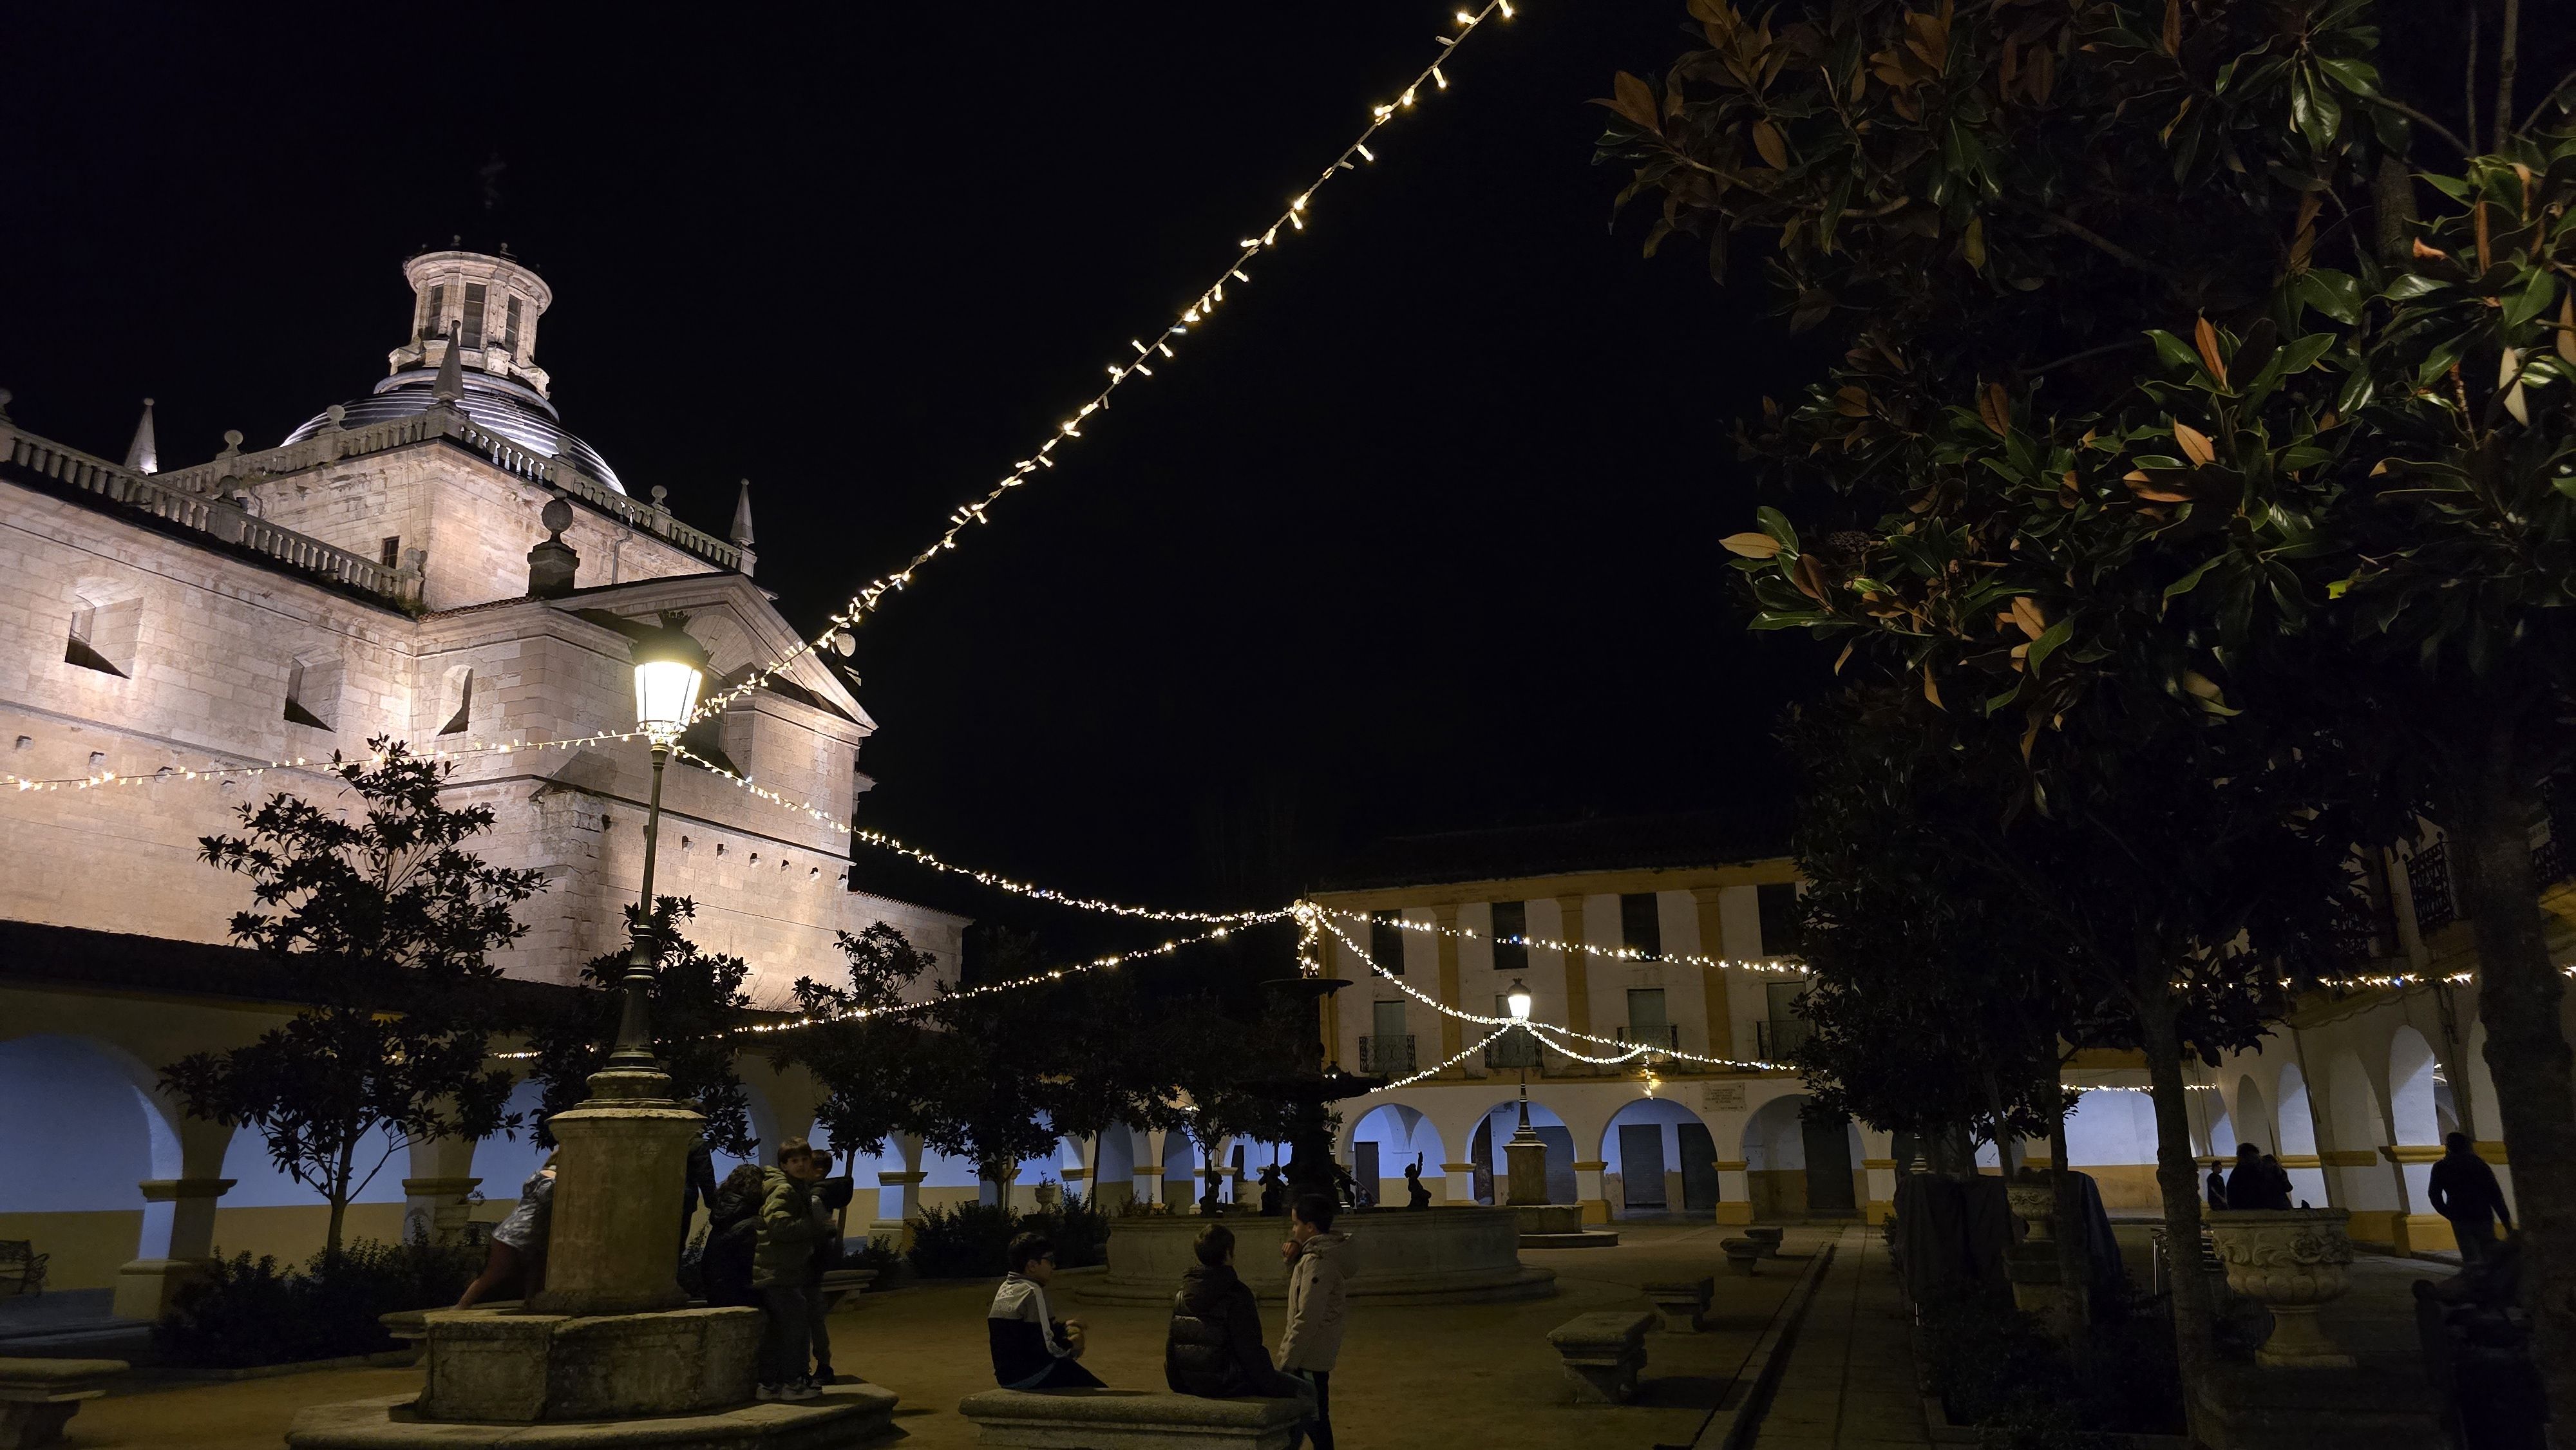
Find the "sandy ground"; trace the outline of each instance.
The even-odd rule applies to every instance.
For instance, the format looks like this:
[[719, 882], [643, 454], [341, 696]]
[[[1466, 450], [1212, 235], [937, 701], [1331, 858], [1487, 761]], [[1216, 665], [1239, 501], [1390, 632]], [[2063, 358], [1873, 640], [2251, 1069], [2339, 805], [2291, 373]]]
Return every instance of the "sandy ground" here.
[[[1785, 1257], [1749, 1280], [1727, 1272], [1714, 1226], [1627, 1224], [1619, 1248], [1526, 1252], [1523, 1261], [1558, 1272], [1558, 1293], [1549, 1298], [1497, 1305], [1365, 1306], [1355, 1315], [1332, 1386], [1339, 1441], [1352, 1447], [1444, 1445], [1637, 1447], [1689, 1443], [1804, 1265], [1790, 1260], [1826, 1240], [1828, 1231], [1790, 1230]], [[961, 1397], [992, 1385], [983, 1318], [990, 1282], [918, 1286], [847, 1303], [832, 1319], [836, 1367], [901, 1394], [897, 1422], [921, 1450], [972, 1445], [974, 1428], [954, 1412]], [[275, 1450], [298, 1408], [403, 1392], [419, 1385], [417, 1369], [348, 1369], [219, 1384], [153, 1387], [89, 1402], [69, 1426], [68, 1446]], [[1650, 1307], [1636, 1286], [1653, 1280], [1714, 1274], [1718, 1294], [1710, 1328], [1698, 1334], [1651, 1334], [1644, 1390], [1631, 1406], [1577, 1408], [1545, 1331], [1577, 1314], [1599, 1309]], [[1067, 1294], [1056, 1312], [1089, 1325], [1087, 1365], [1113, 1385], [1161, 1389], [1164, 1310], [1088, 1305]], [[1265, 1328], [1276, 1343], [1278, 1310], [1265, 1306]]]

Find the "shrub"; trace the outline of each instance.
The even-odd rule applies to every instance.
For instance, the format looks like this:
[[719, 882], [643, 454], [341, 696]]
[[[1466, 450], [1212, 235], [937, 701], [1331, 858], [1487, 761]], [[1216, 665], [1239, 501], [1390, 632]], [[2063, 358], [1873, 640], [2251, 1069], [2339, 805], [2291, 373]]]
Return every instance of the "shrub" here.
[[1058, 1205], [1023, 1214], [1006, 1205], [960, 1204], [948, 1209], [926, 1208], [914, 1229], [914, 1242], [906, 1257], [916, 1273], [925, 1278], [964, 1278], [997, 1277], [1014, 1267], [1004, 1262], [1009, 1241], [1021, 1232], [1040, 1232], [1054, 1240], [1059, 1268], [1082, 1268], [1104, 1263], [1110, 1220], [1085, 1197], [1068, 1192]]
[[2051, 1450], [2098, 1445], [2106, 1433], [2180, 1433], [2184, 1424], [2171, 1327], [2147, 1302], [2128, 1300], [2096, 1304], [2096, 1321], [2072, 1352], [2049, 1337], [2036, 1317], [1990, 1299], [1963, 1298], [1924, 1306], [1924, 1345], [1928, 1379], [1954, 1424], [1978, 1426], [1983, 1443], [1994, 1450]]
[[451, 1305], [482, 1265], [482, 1249], [431, 1245], [417, 1240], [399, 1245], [363, 1240], [346, 1244], [336, 1262], [319, 1253], [300, 1270], [281, 1269], [273, 1257], [217, 1259], [204, 1277], [178, 1291], [170, 1314], [153, 1328], [154, 1345], [165, 1362], [176, 1365], [229, 1368], [335, 1358], [389, 1351], [396, 1344], [377, 1321], [382, 1314]]

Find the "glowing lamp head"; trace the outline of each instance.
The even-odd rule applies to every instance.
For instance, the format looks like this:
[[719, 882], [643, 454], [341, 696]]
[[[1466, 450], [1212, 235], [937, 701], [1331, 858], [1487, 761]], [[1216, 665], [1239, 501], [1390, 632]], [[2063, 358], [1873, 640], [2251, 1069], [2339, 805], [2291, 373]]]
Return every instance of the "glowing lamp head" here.
[[1506, 995], [1506, 1001], [1514, 1022], [1527, 1022], [1533, 1002], [1531, 991], [1517, 978]]
[[662, 624], [637, 639], [632, 648], [638, 727], [658, 745], [668, 746], [680, 737], [696, 709], [709, 661], [703, 648], [681, 627], [682, 617], [666, 613]]

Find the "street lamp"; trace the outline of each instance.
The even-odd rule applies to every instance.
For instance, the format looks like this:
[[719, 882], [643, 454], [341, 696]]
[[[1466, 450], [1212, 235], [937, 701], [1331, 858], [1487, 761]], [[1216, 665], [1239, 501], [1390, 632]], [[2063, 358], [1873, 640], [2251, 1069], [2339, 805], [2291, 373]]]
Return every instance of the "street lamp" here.
[[1529, 1119], [1526, 1087], [1527, 1069], [1530, 1058], [1536, 1055], [1536, 1043], [1527, 1026], [1533, 1000], [1532, 993], [1521, 980], [1515, 979], [1507, 993], [1505, 999], [1516, 1028], [1523, 1034], [1525, 1052], [1517, 1058], [1519, 1074], [1519, 1119], [1515, 1139], [1520, 1140], [1535, 1137]]
[[618, 1035], [610, 1053], [609, 1067], [659, 1072], [653, 1052], [649, 1000], [655, 974], [655, 951], [651, 936], [655, 863], [663, 778], [669, 755], [694, 715], [709, 663], [704, 649], [682, 627], [686, 616], [665, 612], [660, 626], [643, 631], [632, 647], [638, 726], [650, 743], [652, 774], [640, 897], [623, 987], [625, 993]]

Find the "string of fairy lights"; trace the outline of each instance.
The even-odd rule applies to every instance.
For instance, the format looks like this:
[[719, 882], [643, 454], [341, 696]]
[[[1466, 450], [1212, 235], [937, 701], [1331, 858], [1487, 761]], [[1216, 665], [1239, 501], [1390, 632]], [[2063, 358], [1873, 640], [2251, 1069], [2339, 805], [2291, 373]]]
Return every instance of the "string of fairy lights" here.
[[1423, 94], [1450, 88], [1448, 69], [1461, 45], [1490, 20], [1513, 17], [1512, 0], [1487, 0], [1480, 8], [1455, 12], [1456, 34], [1435, 36], [1439, 53], [1388, 102], [1371, 106], [1367, 125], [1311, 181], [1289, 198], [1280, 214], [1238, 243], [1239, 250], [1152, 339], [1130, 338], [1133, 355], [1106, 365], [1107, 382], [1056, 425], [1055, 430], [980, 496], [953, 509], [938, 537], [899, 568], [864, 585], [848, 599], [823, 630], [703, 702], [691, 720], [722, 712], [799, 659], [823, 648], [874, 612], [885, 598], [908, 587], [918, 572], [957, 544], [970, 529], [989, 522], [989, 513], [1008, 494], [1058, 466], [1058, 449], [1084, 437], [1084, 427], [1131, 380], [1156, 377], [1155, 362], [1176, 363], [1175, 341], [1206, 325], [1227, 297], [1227, 285], [1249, 286], [1251, 267], [1262, 255], [1308, 227], [1316, 197], [1339, 176], [1376, 160], [1380, 133], [1412, 108]]
[[[1499, 945], [1517, 945], [1568, 954], [1578, 953], [1622, 961], [1667, 963], [1717, 970], [1731, 970], [1792, 976], [1808, 976], [1806, 966], [1789, 958], [1771, 957], [1750, 959], [1718, 958], [1704, 955], [1582, 942], [1568, 942], [1521, 933], [1491, 938]], [[1487, 934], [1468, 928], [1412, 920], [1398, 916], [1378, 917], [1355, 911], [1332, 909], [1335, 913], [1355, 922], [1384, 924], [1398, 929], [1475, 940], [1487, 940]]]

